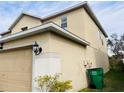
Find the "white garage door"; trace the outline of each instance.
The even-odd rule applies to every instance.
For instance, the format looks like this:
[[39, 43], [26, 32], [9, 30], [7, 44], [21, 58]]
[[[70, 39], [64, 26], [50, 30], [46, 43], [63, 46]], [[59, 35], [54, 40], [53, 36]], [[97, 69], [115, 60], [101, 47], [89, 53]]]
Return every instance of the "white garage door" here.
[[1, 52], [0, 53], [0, 91], [19, 91], [17, 92], [24, 91], [31, 91], [31, 87], [32, 71], [32, 49], [30, 48], [23, 48], [21, 49], [8, 50]]

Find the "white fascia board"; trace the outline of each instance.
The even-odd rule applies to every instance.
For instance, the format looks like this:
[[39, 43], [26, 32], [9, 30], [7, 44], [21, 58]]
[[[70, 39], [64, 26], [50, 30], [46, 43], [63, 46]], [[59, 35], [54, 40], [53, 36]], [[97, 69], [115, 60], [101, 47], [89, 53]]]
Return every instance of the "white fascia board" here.
[[21, 32], [18, 32], [16, 33], [6, 37], [0, 38], [0, 43], [8, 42], [9, 41], [21, 38], [32, 35], [42, 32], [43, 32], [47, 29], [44, 29], [49, 27], [49, 23], [48, 25], [44, 25], [32, 28]]
[[80, 3], [72, 6], [60, 11], [56, 12], [45, 17], [42, 17], [43, 20], [45, 20], [49, 18], [57, 15], [63, 13], [74, 9], [82, 6], [88, 2], [84, 1]]
[[35, 34], [49, 31], [52, 31], [61, 35], [74, 41], [86, 46], [86, 45], [90, 45], [88, 44], [90, 43], [85, 40], [81, 38], [66, 30], [53, 23], [49, 23], [45, 24], [32, 28], [25, 31], [20, 32], [13, 34], [9, 36], [0, 38], [0, 43], [3, 43], [13, 40], [26, 37], [26, 36], [30, 36]]

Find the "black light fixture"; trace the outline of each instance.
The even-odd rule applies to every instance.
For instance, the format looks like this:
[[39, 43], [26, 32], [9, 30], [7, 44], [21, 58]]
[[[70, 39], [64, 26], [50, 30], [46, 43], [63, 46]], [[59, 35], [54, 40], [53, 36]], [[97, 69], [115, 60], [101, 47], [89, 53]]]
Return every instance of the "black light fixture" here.
[[33, 44], [33, 48], [35, 55], [39, 55], [42, 51], [42, 48], [40, 47], [39, 46], [35, 40], [34, 46]]

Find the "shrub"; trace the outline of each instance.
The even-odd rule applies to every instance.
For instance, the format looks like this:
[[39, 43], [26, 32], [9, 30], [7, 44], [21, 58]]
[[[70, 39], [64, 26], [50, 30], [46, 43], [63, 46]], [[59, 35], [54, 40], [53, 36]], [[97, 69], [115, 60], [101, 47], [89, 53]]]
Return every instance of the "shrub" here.
[[109, 58], [109, 61], [111, 70], [119, 70], [124, 71], [124, 64], [122, 60], [121, 59], [114, 56], [113, 56]]
[[66, 81], [61, 81], [59, 80], [60, 74], [56, 74], [52, 76], [51, 75], [39, 76], [35, 78], [36, 83], [37, 81], [38, 86], [42, 92], [64, 92], [72, 88], [71, 83], [71, 81], [70, 80]]
[[124, 64], [122, 60], [120, 60], [116, 67], [117, 70], [124, 71]]

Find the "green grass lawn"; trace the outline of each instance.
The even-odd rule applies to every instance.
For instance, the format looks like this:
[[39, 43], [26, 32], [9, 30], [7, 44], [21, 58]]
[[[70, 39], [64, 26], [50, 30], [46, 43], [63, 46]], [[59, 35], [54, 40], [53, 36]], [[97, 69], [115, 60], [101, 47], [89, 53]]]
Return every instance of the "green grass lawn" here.
[[102, 90], [93, 89], [87, 88], [80, 90], [80, 92], [124, 92], [124, 72], [120, 71], [112, 70], [106, 73], [104, 78], [105, 86]]

